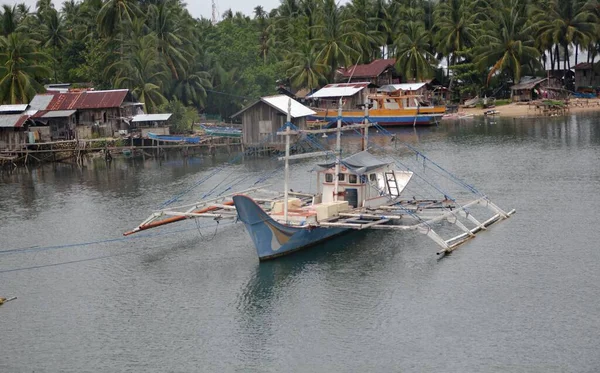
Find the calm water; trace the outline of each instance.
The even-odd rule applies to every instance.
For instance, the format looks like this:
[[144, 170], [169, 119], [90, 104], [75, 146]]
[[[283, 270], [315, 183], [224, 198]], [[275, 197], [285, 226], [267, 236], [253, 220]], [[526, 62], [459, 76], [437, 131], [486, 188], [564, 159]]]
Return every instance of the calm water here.
[[[439, 128], [399, 131], [399, 138], [421, 148], [431, 157], [478, 187], [505, 209], [516, 208], [518, 214], [477, 237], [440, 262], [436, 260], [434, 243], [420, 234], [388, 232], [355, 233], [292, 256], [260, 264], [242, 224], [206, 223], [198, 228], [192, 220], [121, 241], [121, 233], [137, 225], [166, 200], [194, 185], [229, 158], [155, 161], [116, 160], [109, 168], [102, 162], [91, 162], [83, 168], [55, 165], [0, 175], [0, 296], [19, 296], [16, 300], [0, 307], [0, 372], [200, 372], [286, 372], [599, 372], [600, 364], [600, 232], [597, 228], [600, 205], [600, 117], [594, 115], [564, 118], [443, 123]], [[197, 197], [221, 185], [268, 176], [277, 165], [271, 161], [254, 161], [229, 167], [197, 189]], [[309, 165], [301, 164], [294, 180], [309, 190]], [[272, 182], [279, 188], [282, 173], [275, 172]]]

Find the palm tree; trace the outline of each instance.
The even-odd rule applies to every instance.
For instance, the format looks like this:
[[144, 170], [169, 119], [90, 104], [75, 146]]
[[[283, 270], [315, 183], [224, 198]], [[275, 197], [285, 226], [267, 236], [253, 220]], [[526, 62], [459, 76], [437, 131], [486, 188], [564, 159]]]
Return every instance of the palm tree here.
[[0, 36], [0, 103], [14, 104], [27, 103], [33, 98], [37, 91], [41, 91], [44, 88], [35, 80], [38, 78], [44, 78], [50, 76], [50, 70], [42, 64], [50, 59], [46, 54], [36, 51], [34, 41], [20, 33], [14, 32], [6, 37]]
[[2, 5], [3, 10], [0, 13], [0, 21], [1, 19], [0, 29], [1, 35], [6, 36], [17, 30], [19, 18], [19, 14], [17, 10], [16, 5], [11, 7], [7, 4]]
[[42, 25], [42, 34], [43, 46], [47, 48], [52, 48], [53, 58], [54, 81], [57, 82], [57, 69], [56, 65], [57, 61], [57, 50], [63, 47], [69, 40], [66, 34], [67, 32], [64, 26], [64, 18], [53, 8], [46, 11], [46, 21]]
[[133, 19], [140, 13], [136, 0], [108, 0], [102, 7], [98, 13], [97, 20], [99, 26], [100, 32], [106, 36], [112, 37], [116, 35], [120, 35], [121, 54], [121, 58], [123, 57], [124, 37], [127, 25], [131, 25], [133, 23]]
[[518, 10], [518, 0], [504, 0], [502, 5], [484, 25], [487, 32], [478, 39], [478, 45], [475, 49], [476, 61], [482, 68], [489, 68], [487, 83], [495, 73], [505, 71], [509, 72], [515, 83], [519, 82], [523, 65], [536, 63], [540, 52], [533, 46], [534, 42], [532, 38], [532, 26], [527, 24], [527, 17]]
[[414, 79], [420, 81], [431, 76], [433, 71], [432, 62], [436, 59], [430, 52], [430, 39], [429, 34], [425, 29], [422, 23], [414, 22], [408, 22], [406, 33], [401, 34], [396, 40], [396, 69], [408, 80]]
[[314, 38], [315, 45], [319, 53], [320, 62], [329, 65], [329, 81], [333, 82], [336, 72], [339, 67], [345, 67], [356, 63], [361, 54], [366, 40], [370, 40], [367, 35], [361, 33], [352, 28], [353, 19], [343, 20], [341, 16], [341, 12], [334, 0], [325, 0], [322, 24], [315, 27], [318, 37]]
[[[449, 0], [446, 2], [440, 2], [437, 6], [434, 12], [435, 25], [437, 29], [436, 41], [439, 52], [443, 55], [449, 57], [448, 69], [457, 63], [457, 53], [471, 47], [475, 43], [476, 27], [476, 19], [477, 15], [473, 10], [472, 1], [468, 0]], [[453, 77], [450, 81], [449, 88], [451, 90], [453, 81]]]
[[149, 21], [151, 30], [155, 33], [158, 39], [158, 50], [160, 55], [165, 61], [171, 72], [172, 78], [179, 79], [179, 71], [185, 70], [187, 66], [187, 62], [191, 56], [182, 46], [191, 44], [187, 38], [183, 37], [184, 29], [183, 16], [177, 7], [174, 0], [161, 2], [157, 5], [151, 5], [149, 9], [150, 17]]
[[152, 113], [160, 105], [167, 101], [161, 92], [161, 88], [164, 84], [168, 76], [164, 64], [159, 58], [157, 47], [158, 42], [155, 35], [150, 34], [139, 39], [138, 44], [132, 46], [132, 51], [125, 58], [118, 61], [107, 69], [107, 72], [115, 72], [114, 87], [125, 88], [130, 89], [140, 102], [144, 103], [147, 112]]
[[173, 89], [172, 96], [178, 97], [178, 100], [187, 105], [194, 105], [198, 108], [205, 107], [207, 94], [206, 89], [212, 87], [210, 79], [211, 77], [209, 73], [204, 70], [199, 60], [200, 56], [196, 55], [191, 69], [182, 72], [179, 79], [175, 84]]
[[589, 40], [592, 40], [597, 29], [598, 17], [595, 15], [591, 6], [592, 2], [580, 0], [549, 0], [548, 2], [544, 2], [537, 5], [534, 11], [534, 15], [535, 23], [539, 36], [552, 39], [556, 46], [556, 50], [558, 53], [558, 45], [562, 46], [565, 53], [564, 66], [564, 70], [570, 69], [569, 54], [568, 49], [570, 45], [575, 44], [577, 53], [579, 44], [587, 44]]
[[325, 74], [328, 72], [329, 66], [321, 61], [321, 60], [313, 45], [312, 47], [309, 42], [306, 42], [300, 50], [290, 53], [287, 61], [288, 68], [286, 74], [290, 79], [292, 87], [297, 88], [307, 88], [310, 90], [320, 86], [320, 83], [326, 81]]

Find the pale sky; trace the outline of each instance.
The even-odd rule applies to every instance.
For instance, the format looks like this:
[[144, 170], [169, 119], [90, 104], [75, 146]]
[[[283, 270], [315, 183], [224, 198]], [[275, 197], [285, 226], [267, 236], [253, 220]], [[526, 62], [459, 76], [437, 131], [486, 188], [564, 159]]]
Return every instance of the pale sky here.
[[[252, 16], [254, 7], [260, 5], [268, 12], [280, 4], [280, 0], [215, 0], [219, 14], [219, 20], [221, 14], [228, 9], [231, 8], [233, 12], [240, 11], [248, 16]], [[187, 7], [192, 16], [196, 18], [204, 17], [205, 18], [211, 18], [212, 10], [211, 0], [186, 0]], [[33, 9], [35, 8], [36, 0], [0, 0], [0, 4], [10, 4], [10, 5], [24, 2]], [[62, 0], [53, 0], [56, 8], [59, 9], [62, 7]]]

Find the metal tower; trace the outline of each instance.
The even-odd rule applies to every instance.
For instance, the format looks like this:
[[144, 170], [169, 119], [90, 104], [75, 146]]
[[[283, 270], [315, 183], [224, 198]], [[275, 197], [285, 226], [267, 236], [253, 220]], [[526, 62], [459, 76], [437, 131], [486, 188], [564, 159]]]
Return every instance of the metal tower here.
[[215, 24], [218, 22], [218, 14], [217, 9], [216, 0], [212, 0], [212, 23]]

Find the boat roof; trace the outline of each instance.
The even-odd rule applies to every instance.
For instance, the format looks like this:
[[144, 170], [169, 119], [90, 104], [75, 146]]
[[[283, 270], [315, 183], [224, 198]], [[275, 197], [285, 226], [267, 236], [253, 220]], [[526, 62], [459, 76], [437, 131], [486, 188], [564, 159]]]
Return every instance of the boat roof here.
[[[341, 164], [347, 167], [352, 173], [359, 174], [364, 174], [386, 166], [390, 163], [382, 160], [374, 156], [367, 151], [361, 151], [345, 158], [341, 159]], [[317, 165], [323, 169], [329, 169], [335, 166], [335, 161], [331, 162]]]
[[419, 83], [411, 83], [393, 84], [385, 85], [379, 88], [378, 91], [383, 92], [392, 92], [400, 90], [405, 91], [415, 91], [421, 88], [427, 84], [428, 83], [421, 82]]
[[341, 83], [329, 84], [324, 87], [318, 91], [306, 97], [308, 98], [320, 98], [341, 97], [345, 97], [352, 96], [370, 85], [370, 82], [358, 82], [356, 83]]
[[134, 116], [132, 120], [132, 122], [136, 122], [155, 121], [166, 121], [170, 118], [172, 114], [170, 113], [162, 113], [160, 114], [139, 114]]

